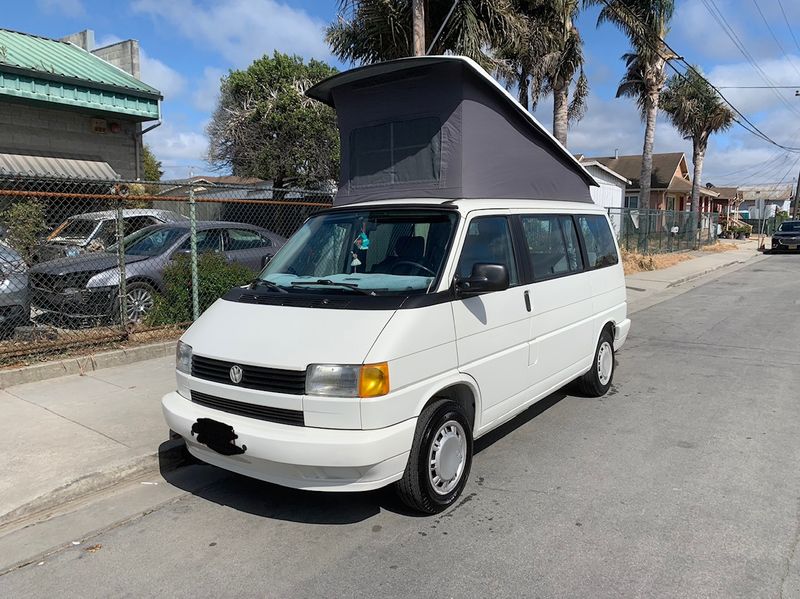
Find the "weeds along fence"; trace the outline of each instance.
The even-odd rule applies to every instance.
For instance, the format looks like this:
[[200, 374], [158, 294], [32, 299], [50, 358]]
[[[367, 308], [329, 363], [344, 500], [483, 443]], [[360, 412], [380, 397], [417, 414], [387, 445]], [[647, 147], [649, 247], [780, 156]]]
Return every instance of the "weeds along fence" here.
[[130, 339], [145, 341], [174, 336], [231, 287], [249, 282], [308, 216], [333, 204], [330, 192], [299, 189], [274, 189], [261, 185], [238, 186], [217, 184], [201, 180], [148, 183], [111, 180], [88, 180], [0, 176], [0, 366], [38, 359], [82, 347]]
[[608, 208], [609, 217], [618, 238], [620, 249], [644, 254], [661, 253], [696, 249], [716, 242], [718, 238], [718, 213], [700, 213], [698, 222], [694, 222], [696, 215], [686, 211], [668, 211], [648, 209], [618, 208]]

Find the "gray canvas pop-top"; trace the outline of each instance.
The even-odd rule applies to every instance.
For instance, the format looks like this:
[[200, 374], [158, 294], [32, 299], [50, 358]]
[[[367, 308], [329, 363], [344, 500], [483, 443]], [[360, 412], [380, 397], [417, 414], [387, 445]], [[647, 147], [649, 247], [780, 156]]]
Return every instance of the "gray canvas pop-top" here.
[[309, 89], [306, 94], [335, 108], [340, 131], [342, 156], [340, 183], [335, 205], [385, 199], [420, 198], [464, 199], [475, 198], [561, 200], [592, 203], [588, 187], [598, 184], [572, 155], [501, 86], [471, 59], [455, 56], [427, 56], [401, 59], [357, 68], [330, 77]]

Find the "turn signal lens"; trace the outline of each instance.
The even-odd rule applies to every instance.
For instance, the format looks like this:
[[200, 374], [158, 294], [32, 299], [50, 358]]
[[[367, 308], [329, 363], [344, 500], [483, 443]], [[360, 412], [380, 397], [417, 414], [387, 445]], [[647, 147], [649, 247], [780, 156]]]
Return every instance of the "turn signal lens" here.
[[388, 394], [390, 389], [389, 380], [389, 370], [387, 362], [377, 364], [365, 365], [361, 366], [359, 382], [359, 397], [366, 398], [382, 396]]

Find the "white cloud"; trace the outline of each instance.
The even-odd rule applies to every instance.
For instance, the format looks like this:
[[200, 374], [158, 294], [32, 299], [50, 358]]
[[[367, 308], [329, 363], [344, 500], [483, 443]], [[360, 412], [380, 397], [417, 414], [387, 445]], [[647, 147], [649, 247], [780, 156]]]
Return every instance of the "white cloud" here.
[[156, 158], [161, 161], [164, 172], [164, 179], [185, 178], [191, 173], [198, 174], [209, 170], [205, 157], [208, 141], [205, 135], [194, 130], [184, 130], [169, 122], [165, 122], [163, 125], [146, 134], [143, 140], [151, 147]]
[[324, 40], [324, 22], [314, 18], [304, 11], [293, 8], [276, 0], [222, 0], [209, 6], [192, 0], [136, 0], [132, 6], [135, 11], [151, 15], [155, 19], [168, 22], [174, 31], [202, 46], [214, 48], [235, 67], [245, 66], [254, 59], [274, 50], [311, 57], [326, 58], [330, 52]]
[[199, 110], [205, 112], [210, 112], [215, 109], [220, 89], [220, 80], [225, 74], [224, 70], [214, 67], [205, 67], [202, 78], [198, 81], [194, 92], [192, 98], [194, 106]]
[[179, 73], [159, 60], [148, 55], [144, 49], [140, 48], [140, 60], [141, 80], [159, 90], [165, 98], [167, 100], [177, 97], [182, 93], [186, 85], [186, 79]]
[[[770, 80], [777, 86], [799, 86], [795, 88], [774, 90], [764, 89], [721, 89], [724, 96], [746, 115], [785, 105], [777, 96], [781, 96], [800, 112], [800, 103], [795, 96], [795, 89], [800, 89], [800, 56], [795, 54], [767, 60], [760, 60], [758, 64]], [[768, 85], [752, 65], [746, 62], [718, 65], [707, 72], [707, 77], [716, 87], [737, 86]]]
[[56, 14], [71, 18], [77, 18], [86, 16], [87, 12], [81, 0], [37, 0], [37, 5], [41, 11], [47, 14]]

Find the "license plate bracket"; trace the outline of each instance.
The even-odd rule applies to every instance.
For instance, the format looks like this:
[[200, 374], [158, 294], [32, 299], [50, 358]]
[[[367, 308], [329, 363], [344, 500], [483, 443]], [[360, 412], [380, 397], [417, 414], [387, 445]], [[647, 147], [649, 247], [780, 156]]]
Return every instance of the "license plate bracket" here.
[[798, 246], [796, 245], [789, 245], [787, 246], [789, 250], [796, 250]]
[[214, 451], [223, 455], [239, 455], [245, 453], [247, 448], [246, 445], [236, 446], [235, 441], [238, 437], [232, 426], [209, 418], [200, 418], [192, 425], [191, 432], [192, 436], [197, 436], [197, 442], [205, 445]]

